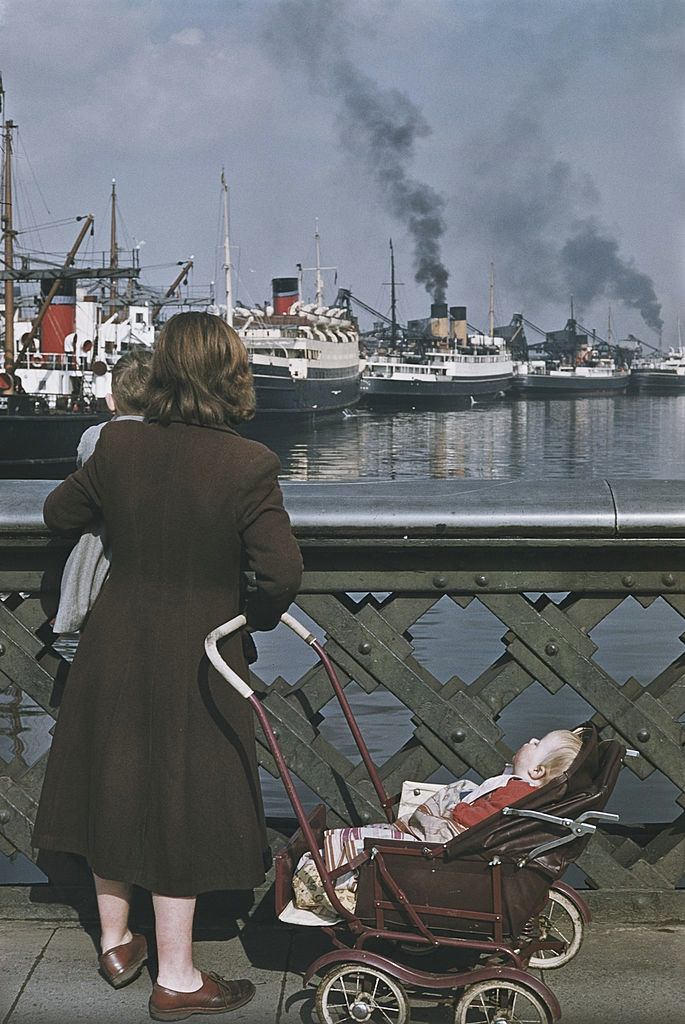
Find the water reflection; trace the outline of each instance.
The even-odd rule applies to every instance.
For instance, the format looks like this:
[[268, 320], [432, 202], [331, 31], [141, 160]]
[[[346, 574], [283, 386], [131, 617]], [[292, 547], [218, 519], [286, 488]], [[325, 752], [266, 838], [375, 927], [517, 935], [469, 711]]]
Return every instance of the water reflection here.
[[280, 455], [284, 477], [295, 480], [396, 479], [408, 477], [510, 479], [588, 478], [593, 477], [639, 477], [684, 479], [685, 473], [682, 450], [685, 433], [685, 396], [618, 395], [561, 400], [507, 401], [450, 412], [405, 412], [382, 414], [359, 409], [347, 416], [310, 426], [302, 424], [261, 431], [257, 436]]

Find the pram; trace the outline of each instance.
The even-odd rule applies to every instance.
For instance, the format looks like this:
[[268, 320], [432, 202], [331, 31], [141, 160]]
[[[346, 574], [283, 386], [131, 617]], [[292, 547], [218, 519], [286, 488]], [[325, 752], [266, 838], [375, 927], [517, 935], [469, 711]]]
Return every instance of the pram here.
[[[340, 1024], [351, 1021], [408, 1024], [411, 998], [452, 1004], [455, 1024], [548, 1024], [562, 1016], [556, 996], [529, 968], [560, 966], [577, 953], [590, 912], [579, 894], [559, 880], [568, 865], [575, 861], [597, 828], [591, 821], [617, 821], [617, 815], [603, 813], [627, 750], [616, 740], [600, 741], [594, 724], [582, 725], [582, 748], [568, 772], [446, 843], [434, 844], [385, 839], [366, 839], [359, 865], [356, 907], [353, 912], [345, 908], [336, 895], [335, 882], [341, 871], [328, 871], [321, 853], [327, 810], [320, 804], [307, 816], [262, 703], [246, 682], [230, 669], [218, 651], [217, 642], [247, 624], [242, 614], [214, 630], [204, 642], [209, 659], [222, 676], [251, 704], [263, 730], [300, 826], [286, 847], [275, 856], [275, 911], [280, 914], [292, 900], [292, 877], [304, 852], [311, 856], [339, 922], [319, 926], [335, 947], [317, 958], [304, 973], [305, 985], [317, 974], [316, 1008], [320, 1024]], [[313, 648], [325, 668], [388, 822], [398, 798], [388, 796], [333, 666], [321, 644], [302, 624], [286, 613], [281, 621]], [[443, 969], [426, 971], [426, 953]], [[562, 928], [551, 923], [558, 912], [565, 916]]]

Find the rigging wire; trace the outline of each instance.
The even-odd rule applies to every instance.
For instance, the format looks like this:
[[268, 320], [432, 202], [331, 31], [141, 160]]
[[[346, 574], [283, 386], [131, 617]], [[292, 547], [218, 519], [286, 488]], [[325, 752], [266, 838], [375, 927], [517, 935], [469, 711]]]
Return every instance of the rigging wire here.
[[48, 215], [52, 216], [52, 213], [49, 207], [41, 189], [40, 184], [34, 170], [26, 148], [23, 141], [23, 133], [17, 126], [17, 137], [37, 189]]

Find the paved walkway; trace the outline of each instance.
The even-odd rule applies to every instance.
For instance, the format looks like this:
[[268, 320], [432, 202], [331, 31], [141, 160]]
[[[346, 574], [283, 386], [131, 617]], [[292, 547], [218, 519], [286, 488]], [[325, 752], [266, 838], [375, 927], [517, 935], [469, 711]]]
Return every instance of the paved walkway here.
[[[148, 1021], [147, 1006], [151, 985], [147, 970], [137, 981], [120, 991], [113, 991], [97, 974], [95, 941], [80, 926], [23, 921], [0, 921], [0, 1024], [144, 1024]], [[566, 968], [546, 974], [545, 981], [555, 990], [562, 1007], [564, 1024], [681, 1024], [684, 1019], [682, 994], [683, 970], [685, 963], [685, 925], [610, 926], [595, 924], [590, 927], [580, 954]], [[215, 1019], [228, 1024], [307, 1024], [313, 1020], [313, 988], [303, 990], [299, 971], [314, 958], [316, 936], [286, 928], [253, 925], [240, 937], [197, 941], [197, 963], [230, 976], [249, 976], [257, 986], [257, 996], [247, 1007]], [[452, 1018], [446, 1006], [414, 1009], [411, 1020], [419, 1024], [451, 1024]]]

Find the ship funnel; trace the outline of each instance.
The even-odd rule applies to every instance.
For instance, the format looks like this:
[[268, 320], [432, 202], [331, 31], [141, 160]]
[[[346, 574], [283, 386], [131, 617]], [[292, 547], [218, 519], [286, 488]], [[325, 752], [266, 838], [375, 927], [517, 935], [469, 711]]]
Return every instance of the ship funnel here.
[[430, 324], [431, 330], [431, 336], [439, 338], [447, 338], [448, 334], [448, 308], [446, 303], [432, 303], [431, 308]]
[[[67, 279], [61, 281], [57, 290], [50, 303], [41, 327], [41, 349], [42, 353], [61, 354], [65, 353], [65, 338], [74, 332], [75, 328], [76, 304], [76, 283], [74, 279]], [[53, 280], [49, 278], [41, 280], [41, 298], [45, 298], [53, 285]]]
[[272, 279], [272, 289], [274, 313], [278, 315], [287, 314], [293, 304], [299, 300], [299, 285], [298, 278], [294, 277]]
[[468, 341], [467, 328], [467, 314], [466, 307], [460, 306], [454, 306], [449, 309], [451, 319], [450, 330], [450, 337], [456, 340], [459, 345], [467, 345]]

